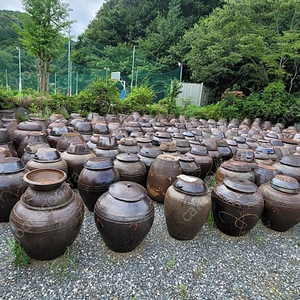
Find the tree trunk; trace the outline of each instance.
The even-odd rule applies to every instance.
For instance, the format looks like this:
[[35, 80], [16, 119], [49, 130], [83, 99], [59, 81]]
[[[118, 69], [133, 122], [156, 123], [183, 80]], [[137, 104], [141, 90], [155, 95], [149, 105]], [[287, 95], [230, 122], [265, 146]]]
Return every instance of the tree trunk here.
[[39, 62], [38, 66], [39, 72], [39, 80], [40, 92], [43, 93], [49, 93], [49, 83], [50, 71], [49, 73], [51, 59], [49, 59], [49, 58], [45, 60], [41, 58], [39, 58]]

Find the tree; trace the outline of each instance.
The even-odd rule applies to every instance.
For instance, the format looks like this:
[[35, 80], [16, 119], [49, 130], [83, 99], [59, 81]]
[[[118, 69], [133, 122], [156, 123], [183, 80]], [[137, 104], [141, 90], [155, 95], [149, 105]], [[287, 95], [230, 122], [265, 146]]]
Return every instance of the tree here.
[[300, 3], [296, 0], [277, 0], [273, 1], [265, 0], [226, 0], [224, 7], [215, 9], [207, 18], [203, 18], [185, 35], [184, 39], [190, 46], [191, 50], [185, 57], [188, 63], [195, 81], [203, 82], [209, 87], [215, 90], [217, 96], [237, 82], [246, 93], [252, 91], [260, 91], [270, 83], [280, 80], [284, 82], [286, 89], [291, 92], [296, 90], [296, 78], [299, 73], [300, 59], [300, 44], [299, 40], [300, 18]]
[[50, 64], [52, 60], [58, 58], [63, 52], [67, 39], [63, 34], [70, 26], [72, 22], [67, 20], [68, 14], [70, 10], [68, 5], [59, 0], [22, 0], [23, 7], [27, 14], [24, 15], [22, 26], [16, 25], [17, 30], [20, 35], [20, 40], [27, 49], [29, 53], [37, 57], [38, 61], [38, 68], [40, 91], [48, 94], [49, 88]]

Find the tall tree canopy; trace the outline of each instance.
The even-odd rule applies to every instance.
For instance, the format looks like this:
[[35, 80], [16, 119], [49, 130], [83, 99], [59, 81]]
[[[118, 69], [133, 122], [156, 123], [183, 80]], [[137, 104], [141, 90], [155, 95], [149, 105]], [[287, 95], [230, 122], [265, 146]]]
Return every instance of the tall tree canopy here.
[[66, 43], [66, 39], [62, 33], [67, 30], [72, 22], [67, 21], [69, 10], [69, 5], [59, 0], [22, 0], [23, 7], [27, 14], [24, 15], [22, 27], [19, 25], [16, 27], [21, 37], [20, 40], [27, 49], [29, 53], [37, 57], [38, 59], [38, 68], [40, 84], [40, 91], [45, 92], [49, 92], [49, 86], [50, 64], [52, 60], [58, 58], [64, 50], [64, 47]]
[[192, 72], [192, 78], [199, 82], [204, 82], [219, 94], [226, 89], [231, 87], [235, 84], [239, 84], [244, 91], [261, 90], [270, 83], [279, 80], [284, 81], [287, 91], [292, 92], [299, 88], [296, 79], [300, 70], [300, 2], [296, 0], [226, 0], [224, 7], [215, 9], [207, 18], [203, 18], [184, 36], [184, 41], [191, 46], [190, 52], [186, 55], [186, 59]]

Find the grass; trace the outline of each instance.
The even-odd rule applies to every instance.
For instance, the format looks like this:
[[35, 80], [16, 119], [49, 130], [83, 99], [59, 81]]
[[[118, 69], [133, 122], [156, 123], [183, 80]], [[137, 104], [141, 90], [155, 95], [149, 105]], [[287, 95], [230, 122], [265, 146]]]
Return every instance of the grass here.
[[58, 258], [53, 261], [49, 268], [49, 274], [52, 273], [60, 279], [61, 281], [67, 276], [74, 278], [75, 277], [73, 273], [71, 273], [76, 271], [76, 267], [73, 259], [74, 253], [68, 246], [64, 254]]
[[182, 299], [186, 299], [188, 295], [185, 285], [182, 283], [180, 283], [179, 288], [179, 292], [180, 296]]
[[167, 262], [167, 266], [170, 268], [174, 267], [176, 263], [175, 257], [171, 257], [173, 258]]
[[9, 259], [15, 258], [14, 259], [14, 265], [15, 267], [19, 267], [20, 265], [27, 266], [30, 262], [30, 258], [22, 246], [14, 239], [8, 239], [9, 243], [9, 246], [11, 253], [8, 258]]

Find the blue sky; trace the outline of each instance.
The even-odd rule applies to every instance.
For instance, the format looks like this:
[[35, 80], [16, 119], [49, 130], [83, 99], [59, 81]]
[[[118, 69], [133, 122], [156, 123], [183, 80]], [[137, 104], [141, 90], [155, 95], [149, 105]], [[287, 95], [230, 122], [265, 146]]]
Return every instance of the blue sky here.
[[[72, 36], [76, 36], [84, 31], [87, 27], [91, 20], [93, 20], [101, 6], [104, 0], [63, 0], [63, 2], [69, 3], [69, 6], [73, 11], [70, 12], [70, 20], [76, 20], [77, 22], [72, 25]], [[21, 0], [7, 0], [9, 1], [2, 0], [0, 3], [0, 10], [5, 10], [22, 11], [22, 5]]]

